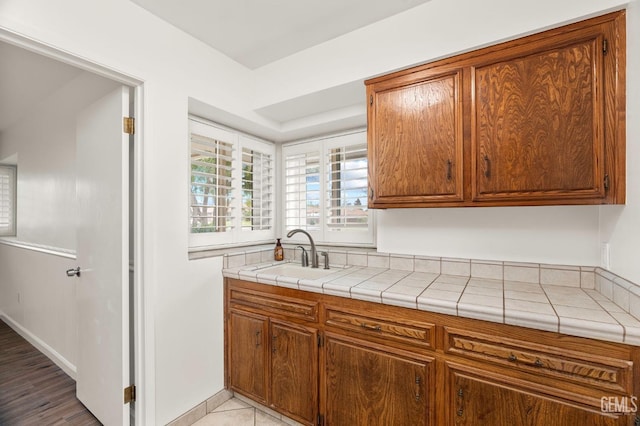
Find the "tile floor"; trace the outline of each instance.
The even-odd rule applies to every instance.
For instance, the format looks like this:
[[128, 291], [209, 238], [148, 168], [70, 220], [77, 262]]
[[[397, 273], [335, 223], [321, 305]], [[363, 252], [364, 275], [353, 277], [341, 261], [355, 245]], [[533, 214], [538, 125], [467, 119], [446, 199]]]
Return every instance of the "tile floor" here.
[[193, 424], [193, 426], [290, 426], [289, 424], [267, 414], [236, 398], [232, 398], [224, 403], [200, 420]]

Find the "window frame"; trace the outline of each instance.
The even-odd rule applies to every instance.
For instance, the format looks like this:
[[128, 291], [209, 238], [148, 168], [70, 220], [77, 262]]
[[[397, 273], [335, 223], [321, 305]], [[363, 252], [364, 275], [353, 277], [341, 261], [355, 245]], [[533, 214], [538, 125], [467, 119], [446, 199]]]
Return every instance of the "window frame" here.
[[[287, 224], [287, 157], [315, 151], [319, 152], [320, 182], [320, 230], [307, 230], [316, 243], [330, 245], [356, 246], [375, 247], [376, 239], [376, 224], [375, 213], [373, 209], [367, 207], [367, 228], [360, 230], [351, 229], [331, 230], [327, 222], [328, 216], [328, 206], [330, 174], [329, 165], [330, 161], [329, 156], [332, 149], [348, 146], [363, 145], [367, 144], [366, 130], [359, 130], [355, 131], [331, 135], [324, 137], [282, 144], [281, 159], [282, 168], [281, 175], [282, 201], [281, 199], [282, 213], [281, 226], [285, 234], [291, 229]], [[305, 242], [307, 238], [298, 234], [291, 239], [296, 242]]]
[[[239, 245], [245, 243], [254, 243], [272, 241], [275, 237], [275, 208], [276, 204], [275, 183], [275, 173], [276, 155], [275, 144], [249, 136], [201, 118], [189, 116], [189, 120], [187, 173], [188, 177], [187, 228], [189, 249], [198, 250], [210, 248], [219, 248], [226, 245]], [[229, 203], [232, 219], [232, 228], [224, 232], [211, 232], [195, 233], [191, 232], [192, 212], [191, 208], [192, 198], [192, 179], [191, 160], [192, 144], [191, 137], [193, 133], [225, 142], [232, 145], [231, 176], [233, 197]], [[269, 229], [261, 230], [252, 230], [242, 229], [242, 199], [242, 154], [244, 148], [270, 156], [270, 160], [272, 164], [270, 179], [272, 181], [271, 186], [270, 202], [272, 206], [269, 219], [271, 224]]]
[[17, 166], [12, 164], [0, 164], [0, 177], [8, 177], [8, 194], [6, 198], [4, 198], [4, 191], [2, 191], [2, 186], [0, 186], [0, 206], [6, 201], [9, 207], [8, 222], [8, 226], [2, 226], [0, 223], [0, 237], [17, 237]]

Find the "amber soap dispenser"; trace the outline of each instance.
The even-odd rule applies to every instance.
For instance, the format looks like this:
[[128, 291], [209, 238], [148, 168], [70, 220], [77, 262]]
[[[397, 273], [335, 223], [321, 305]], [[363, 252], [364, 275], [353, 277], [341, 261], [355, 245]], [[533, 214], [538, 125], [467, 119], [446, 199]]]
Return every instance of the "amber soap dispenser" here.
[[276, 247], [275, 245], [274, 252], [274, 260], [279, 261], [285, 260], [284, 259], [284, 252], [283, 247], [281, 243], [281, 239], [277, 237]]

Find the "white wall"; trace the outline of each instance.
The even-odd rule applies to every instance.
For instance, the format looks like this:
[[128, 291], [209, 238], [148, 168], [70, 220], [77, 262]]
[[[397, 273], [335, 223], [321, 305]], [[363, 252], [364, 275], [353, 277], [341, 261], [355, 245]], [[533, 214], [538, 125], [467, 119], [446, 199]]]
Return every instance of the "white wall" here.
[[[80, 0], [1, 0], [0, 27], [144, 80], [144, 120], [141, 130], [144, 136], [144, 283], [146, 302], [156, 326], [147, 338], [153, 345], [147, 349], [148, 374], [146, 390], [148, 424], [165, 424], [222, 388], [222, 336], [220, 259], [187, 261], [187, 127], [188, 97], [196, 99], [248, 126], [239, 130], [277, 132], [280, 126], [254, 113], [254, 109], [473, 48], [597, 14], [626, 5], [622, 0], [519, 1], [505, 0], [433, 0], [410, 11], [336, 39], [254, 71], [247, 70], [138, 8], [127, 0], [91, 2]], [[422, 253], [475, 258], [510, 258], [524, 260], [587, 264], [597, 263], [597, 247], [602, 229], [612, 221], [600, 218], [597, 207], [551, 208], [510, 208], [493, 215], [491, 210], [388, 211], [380, 215], [379, 243], [381, 250], [406, 252], [408, 246]], [[638, 215], [638, 191], [630, 185], [629, 203], [611, 231], [613, 262], [615, 271], [625, 271], [627, 277], [640, 282], [640, 263], [630, 261], [640, 242], [633, 217]], [[640, 132], [637, 109], [628, 108], [628, 144], [632, 153]], [[634, 41], [635, 50], [628, 49], [630, 69], [637, 73], [640, 50]], [[630, 18], [630, 31], [637, 36], [639, 23]], [[637, 176], [637, 171], [630, 158], [629, 176]], [[404, 223], [413, 224], [409, 232]]]
[[556, 206], [552, 207], [528, 207], [408, 209], [381, 211], [377, 212], [378, 224], [378, 250], [383, 252], [493, 260], [585, 265], [597, 265], [599, 261], [598, 238], [598, 206]]
[[76, 289], [76, 281], [66, 277], [65, 270], [76, 267], [75, 260], [31, 250], [27, 250], [0, 244], [0, 316], [13, 327], [21, 330], [21, 334], [58, 364], [70, 377], [75, 377], [75, 366], [78, 350], [75, 301]]
[[18, 154], [18, 195], [17, 204], [18, 226], [16, 239], [22, 242], [72, 251], [76, 248], [76, 208], [75, 201], [76, 179], [76, 119], [77, 113], [115, 87], [117, 83], [82, 71], [78, 76], [63, 86], [36, 105], [20, 119], [2, 132], [0, 139], [0, 158]]

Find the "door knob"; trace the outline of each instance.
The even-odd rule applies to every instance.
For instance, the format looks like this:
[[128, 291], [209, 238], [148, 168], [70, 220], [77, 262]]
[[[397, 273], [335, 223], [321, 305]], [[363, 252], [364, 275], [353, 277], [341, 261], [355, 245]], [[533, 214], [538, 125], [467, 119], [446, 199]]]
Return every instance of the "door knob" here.
[[66, 272], [67, 276], [69, 277], [78, 276], [79, 278], [81, 271], [81, 270], [79, 266], [77, 268], [73, 269], [68, 269]]

